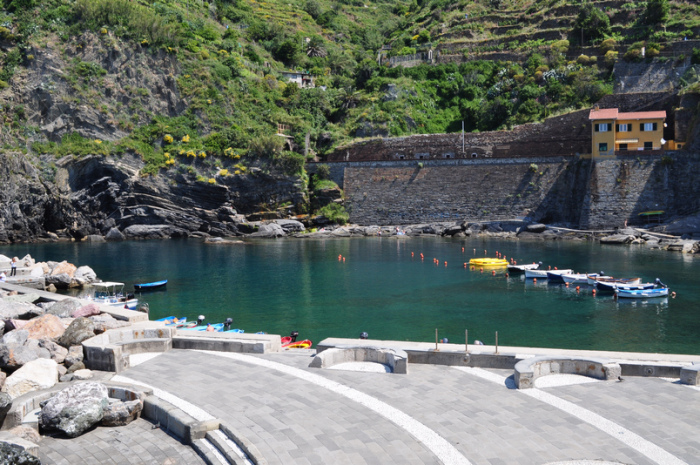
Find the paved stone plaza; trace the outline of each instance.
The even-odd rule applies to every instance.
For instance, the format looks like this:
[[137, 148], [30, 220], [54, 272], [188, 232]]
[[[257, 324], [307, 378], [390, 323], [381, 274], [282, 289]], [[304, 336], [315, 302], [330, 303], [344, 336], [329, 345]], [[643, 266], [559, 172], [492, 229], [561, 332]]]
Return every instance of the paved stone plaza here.
[[134, 465], [149, 464], [172, 465], [204, 464], [204, 462], [191, 447], [183, 444], [146, 420], [139, 419], [123, 427], [98, 427], [74, 439], [45, 437], [40, 442], [40, 459], [42, 464], [69, 465]]
[[[269, 464], [534, 464], [567, 463], [680, 464], [700, 464], [700, 394], [696, 387], [682, 385], [673, 379], [626, 377], [621, 381], [596, 381], [576, 375], [540, 377], [536, 389], [515, 390], [511, 370], [505, 370], [411, 364], [407, 375], [308, 368], [315, 350], [303, 350], [260, 355], [182, 350], [173, 350], [156, 356], [122, 373], [120, 377], [153, 387], [183, 400], [185, 404], [224, 421], [254, 445]], [[131, 439], [150, 454], [140, 463], [163, 463], [157, 443], [142, 445], [137, 434]], [[46, 463], [66, 463], [55, 460], [42, 442], [42, 458], [49, 458]], [[138, 463], [126, 459], [115, 463]]]

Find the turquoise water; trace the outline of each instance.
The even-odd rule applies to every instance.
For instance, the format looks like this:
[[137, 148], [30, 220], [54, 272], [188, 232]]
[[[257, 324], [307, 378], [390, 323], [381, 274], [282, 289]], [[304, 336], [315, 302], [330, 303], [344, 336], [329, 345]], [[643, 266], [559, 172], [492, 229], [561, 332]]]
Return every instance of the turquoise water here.
[[[286, 335], [295, 330], [316, 343], [327, 337], [358, 337], [363, 330], [373, 339], [434, 341], [436, 327], [440, 337], [463, 344], [465, 328], [469, 330], [469, 338], [493, 344], [497, 330], [500, 345], [700, 354], [700, 291], [697, 287], [700, 259], [689, 255], [624, 246], [610, 246], [577, 242], [527, 242], [511, 240], [386, 237], [345, 239], [252, 241], [236, 245], [209, 245], [193, 240], [177, 240], [107, 243], [71, 243], [18, 245], [0, 248], [1, 254], [21, 256], [28, 253], [39, 260], [66, 260], [77, 265], [90, 265], [101, 279], [126, 282], [129, 290], [136, 283], [169, 279], [167, 290], [141, 294], [150, 305], [152, 319], [172, 315], [193, 319], [203, 313], [211, 323], [232, 317], [236, 328]], [[609, 295], [592, 296], [590, 288], [574, 289], [541, 281], [536, 284], [515, 276], [467, 270], [462, 265], [472, 257], [485, 255], [494, 257], [496, 250], [523, 263], [535, 261], [580, 272], [602, 272], [619, 277], [640, 276], [646, 282], [658, 277], [677, 292], [677, 299], [665, 298], [644, 301], [616, 301]]]

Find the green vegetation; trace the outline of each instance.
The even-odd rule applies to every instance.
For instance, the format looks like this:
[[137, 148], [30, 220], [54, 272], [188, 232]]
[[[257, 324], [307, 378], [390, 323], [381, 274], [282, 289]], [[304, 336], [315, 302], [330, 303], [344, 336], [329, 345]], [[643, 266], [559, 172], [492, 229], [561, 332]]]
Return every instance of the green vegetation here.
[[[304, 152], [308, 136], [310, 153], [321, 158], [337, 147], [374, 134], [402, 135], [461, 131], [485, 131], [505, 129], [591, 105], [612, 90], [612, 67], [619, 58], [634, 61], [666, 58], [670, 42], [699, 37], [700, 13], [696, 4], [674, 0], [652, 0], [613, 7], [589, 0], [375, 0], [342, 2], [335, 0], [162, 0], [154, 2], [143, 0], [3, 0], [0, 25], [0, 90], [21, 87], [17, 70], [30, 71], [47, 50], [66, 61], [65, 69], [49, 78], [69, 83], [69, 93], [53, 97], [73, 106], [85, 105], [98, 110], [106, 122], [127, 136], [111, 142], [86, 139], [76, 133], [64, 136], [59, 143], [42, 140], [40, 130], [27, 124], [27, 110], [10, 99], [2, 102], [5, 140], [26, 148], [29, 133], [33, 152], [63, 156], [139, 154], [146, 163], [143, 175], [182, 173], [205, 182], [231, 176], [253, 176], [257, 169], [306, 178]], [[123, 71], [110, 70], [111, 56], [147, 57], [150, 63], [170, 64], [169, 69], [138, 70], [122, 83]], [[177, 98], [187, 103], [177, 112], [161, 112], [154, 102], [163, 97], [152, 76], [166, 76]], [[302, 88], [283, 77], [284, 71], [304, 71], [314, 76], [316, 88]], [[393, 66], [390, 61], [433, 50], [433, 62], [415, 62], [412, 67]], [[309, 187], [319, 189], [335, 185], [318, 170]], [[690, 76], [684, 81], [688, 88], [696, 88], [697, 78]], [[697, 48], [690, 59], [700, 64]], [[279, 124], [285, 127], [283, 137], [277, 134]]]
[[343, 206], [337, 203], [330, 203], [319, 210], [318, 214], [322, 215], [328, 219], [332, 222], [342, 225], [347, 223], [349, 219], [349, 215]]

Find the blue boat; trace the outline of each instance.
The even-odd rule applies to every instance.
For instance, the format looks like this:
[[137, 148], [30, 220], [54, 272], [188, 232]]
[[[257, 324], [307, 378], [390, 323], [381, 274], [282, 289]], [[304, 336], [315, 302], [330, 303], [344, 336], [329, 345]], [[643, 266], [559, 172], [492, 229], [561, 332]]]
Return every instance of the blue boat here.
[[624, 284], [623, 283], [607, 282], [598, 281], [596, 284], [597, 289], [602, 292], [613, 292], [617, 289], [622, 290], [642, 290], [653, 289], [656, 285], [653, 283], [644, 283], [636, 285]]
[[168, 316], [170, 317], [166, 317], [155, 320], [156, 321], [160, 321], [165, 322], [166, 326], [173, 326], [180, 327], [184, 326], [187, 322], [187, 317], [179, 318], [172, 316]]
[[155, 290], [166, 286], [166, 285], [168, 281], [167, 279], [165, 280], [148, 283], [134, 284], [134, 286], [135, 290], [140, 291]]
[[618, 298], [636, 298], [640, 299], [647, 298], [663, 297], [668, 296], [669, 292], [669, 288], [654, 288], [656, 289], [636, 290], [628, 290], [618, 289], [614, 292]]
[[183, 330], [202, 331], [206, 331], [209, 326], [213, 327], [215, 332], [222, 332], [223, 330], [224, 324], [222, 323], [215, 323], [217, 324], [205, 325], [201, 325], [192, 327], [188, 327], [178, 328]]

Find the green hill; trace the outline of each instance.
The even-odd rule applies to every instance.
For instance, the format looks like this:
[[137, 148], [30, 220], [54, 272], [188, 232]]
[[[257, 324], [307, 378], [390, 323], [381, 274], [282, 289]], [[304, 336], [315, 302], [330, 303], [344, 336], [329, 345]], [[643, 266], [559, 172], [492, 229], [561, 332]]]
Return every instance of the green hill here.
[[[468, 131], [488, 131], [534, 121], [590, 105], [612, 90], [612, 71], [616, 60], [665, 60], [671, 65], [691, 57], [670, 52], [673, 43], [700, 38], [700, 5], [673, 0], [583, 2], [558, 0], [364, 1], [339, 2], [327, 0], [138, 1], [120, 0], [4, 0], [0, 23], [0, 102], [4, 123], [1, 137], [5, 150], [28, 150], [50, 174], [51, 160], [59, 157], [136, 153], [146, 162], [141, 174], [180, 173], [216, 185], [218, 176], [247, 176], [251, 168], [274, 169], [303, 176], [305, 162], [361, 137], [459, 131], [463, 120]], [[314, 75], [315, 88], [302, 88], [285, 80], [282, 73], [293, 69]], [[695, 74], [682, 82], [691, 88], [697, 79]], [[700, 50], [691, 59], [700, 63]], [[281, 126], [287, 137], [276, 135]]]

